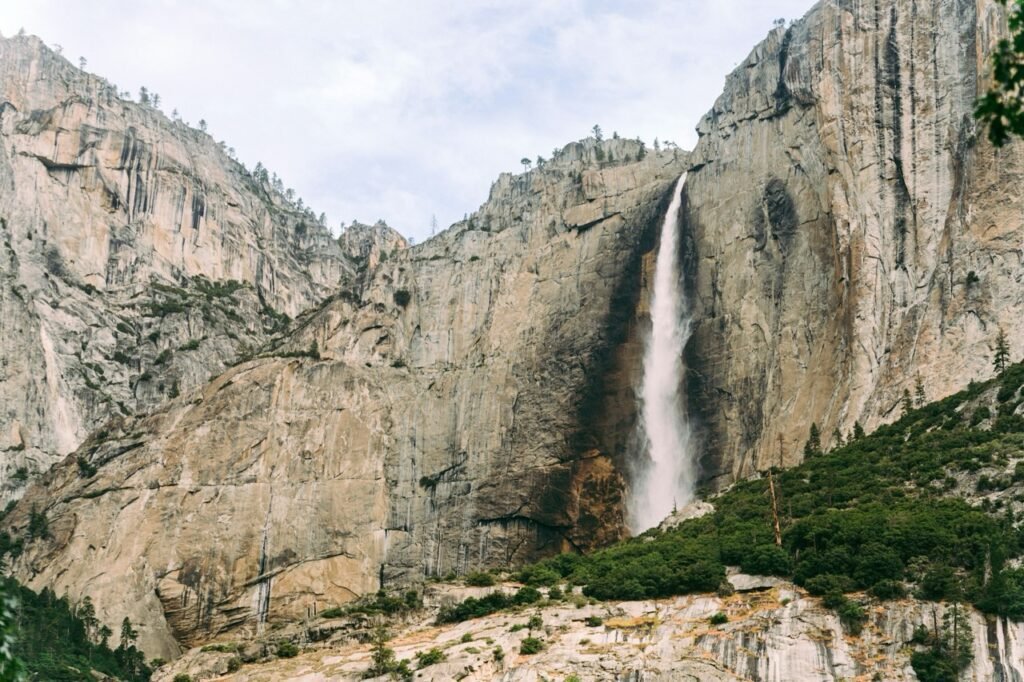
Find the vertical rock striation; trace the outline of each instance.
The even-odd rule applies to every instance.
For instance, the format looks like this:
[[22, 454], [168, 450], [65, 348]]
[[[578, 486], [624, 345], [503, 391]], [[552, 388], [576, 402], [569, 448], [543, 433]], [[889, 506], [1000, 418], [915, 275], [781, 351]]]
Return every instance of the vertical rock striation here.
[[205, 133], [169, 119], [154, 108], [120, 99], [116, 86], [77, 69], [34, 37], [0, 38], [0, 398], [0, 502], [20, 494], [24, 480], [76, 448], [88, 433], [114, 414], [129, 414], [152, 408], [167, 397], [201, 384], [248, 348], [263, 344], [285, 319], [318, 302], [355, 274], [353, 265], [322, 225], [278, 194], [262, 176], [248, 172]]
[[[672, 187], [687, 162], [685, 152], [648, 153], [633, 140], [588, 141], [567, 146], [540, 171], [499, 177], [481, 210], [429, 241], [405, 250], [379, 234], [378, 264], [295, 322], [290, 333], [255, 359], [228, 370], [202, 389], [188, 391], [148, 416], [112, 424], [34, 484], [7, 520], [14, 533], [23, 533], [32, 509], [45, 510], [53, 538], [32, 543], [15, 564], [15, 573], [30, 584], [92, 598], [103, 621], [116, 624], [126, 615], [140, 625], [140, 640], [150, 655], [174, 654], [179, 643], [195, 644], [220, 632], [292, 619], [372, 590], [472, 568], [515, 564], [561, 550], [608, 544], [624, 534], [623, 466], [635, 420], [634, 372], [641, 358], [636, 319], [644, 253], [650, 251]], [[354, 251], [367, 229], [349, 228]], [[96, 469], [91, 475], [75, 464], [80, 457]]]
[[691, 404], [699, 407], [705, 430], [705, 477], [724, 483], [779, 461], [796, 462], [813, 421], [828, 439], [835, 429], [848, 434], [856, 420], [868, 428], [899, 416], [902, 391], [913, 393], [919, 375], [929, 399], [945, 395], [992, 371], [990, 346], [1000, 327], [1010, 336], [1013, 357], [1022, 355], [1024, 296], [1020, 270], [1024, 237], [1024, 148], [1020, 141], [996, 151], [972, 120], [973, 101], [984, 86], [989, 50], [1006, 29], [1003, 9], [993, 1], [899, 0], [864, 2], [838, 0], [818, 3], [803, 19], [771, 33], [727, 80], [725, 91], [702, 121], [688, 183], [685, 255], [696, 325], [689, 353]]

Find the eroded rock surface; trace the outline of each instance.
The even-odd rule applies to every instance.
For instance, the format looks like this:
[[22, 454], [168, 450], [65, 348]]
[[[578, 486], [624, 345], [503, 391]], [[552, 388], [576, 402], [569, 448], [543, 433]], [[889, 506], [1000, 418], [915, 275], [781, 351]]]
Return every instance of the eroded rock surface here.
[[249, 173], [207, 134], [170, 119], [153, 107], [122, 100], [112, 84], [77, 69], [34, 37], [0, 38], [0, 386], [0, 503], [19, 495], [26, 480], [75, 449], [90, 432], [112, 416], [147, 411], [172, 395], [201, 385], [238, 356], [266, 342], [285, 320], [320, 301], [356, 274], [351, 257], [310, 214], [284, 199], [261, 173]]
[[[15, 569], [28, 584], [92, 598], [103, 621], [117, 625], [126, 614], [140, 626], [140, 641], [150, 656], [175, 654], [178, 643], [195, 644], [226, 630], [251, 630], [300, 617], [318, 604], [339, 603], [384, 586], [483, 566], [510, 565], [558, 551], [609, 544], [624, 534], [622, 461], [633, 428], [633, 370], [639, 359], [637, 300], [643, 286], [642, 253], [650, 250], [669, 191], [687, 161], [685, 152], [647, 153], [633, 140], [572, 143], [542, 170], [500, 177], [480, 211], [422, 245], [392, 250], [361, 278], [294, 323], [293, 332], [260, 357], [232, 368], [201, 389], [188, 391], [147, 417], [112, 425], [31, 487], [7, 521], [16, 533], [23, 531], [34, 506], [48, 516], [52, 539], [32, 542]], [[76, 464], [79, 457], [96, 469], [92, 475]]]
[[699, 125], [700, 138], [688, 179], [684, 258], [696, 327], [688, 355], [692, 372], [691, 406], [701, 414], [708, 451], [703, 472], [722, 483], [774, 464], [796, 462], [813, 421], [819, 426], [827, 444], [836, 428], [847, 434], [858, 419], [866, 429], [899, 416], [902, 391], [914, 392], [918, 374], [930, 401], [992, 374], [992, 345], [1000, 327], [1008, 335], [1014, 359], [1024, 353], [1024, 289], [1020, 276], [1024, 237], [1024, 144], [1018, 141], [995, 151], [972, 118], [973, 102], [985, 86], [990, 48], [1006, 31], [1004, 10], [995, 2], [913, 1], [856, 2], [824, 1], [788, 28], [776, 28], [728, 79], [723, 94]]
[[[415, 669], [416, 655], [437, 647], [445, 653], [445, 661], [416, 671], [416, 679], [521, 682], [568, 679], [658, 682], [696, 681], [705, 682], [830, 682], [879, 679], [893, 682], [917, 680], [909, 661], [912, 651], [925, 647], [912, 643], [915, 629], [941, 623], [947, 606], [910, 600], [871, 603], [867, 608], [868, 619], [860, 635], [847, 633], [836, 614], [791, 584], [780, 584], [764, 591], [725, 597], [697, 595], [657, 601], [592, 604], [580, 607], [565, 603], [508, 612], [441, 627], [433, 625], [431, 611], [406, 623], [391, 624], [394, 637], [388, 644], [400, 659], [409, 659]], [[366, 624], [361, 628], [312, 618], [301, 625], [254, 643], [238, 643], [244, 656], [258, 660], [222, 678], [232, 654], [191, 651], [178, 662], [159, 671], [153, 679], [162, 682], [187, 669], [198, 680], [214, 677], [232, 681], [295, 680], [310, 682], [360, 679], [371, 663]], [[972, 633], [973, 660], [960, 679], [975, 682], [1024, 679], [1024, 625], [972, 612], [967, 617]], [[295, 659], [274, 659], [275, 641], [297, 640], [305, 650]], [[523, 639], [531, 636], [543, 640], [544, 650], [530, 655], [519, 653]], [[526, 624], [532, 616], [541, 616], [541, 627], [512, 629]], [[464, 597], [467, 590], [452, 590], [437, 588], [451, 597]], [[721, 612], [729, 621], [712, 625], [710, 617]], [[497, 661], [494, 651], [500, 648], [504, 655]], [[316, 633], [317, 642], [312, 642], [306, 633]]]

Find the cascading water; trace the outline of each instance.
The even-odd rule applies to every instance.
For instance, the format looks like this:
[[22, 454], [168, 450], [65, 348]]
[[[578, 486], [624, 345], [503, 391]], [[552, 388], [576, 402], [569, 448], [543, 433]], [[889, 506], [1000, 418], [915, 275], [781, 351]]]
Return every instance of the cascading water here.
[[634, 474], [629, 508], [631, 529], [637, 533], [657, 525], [676, 508], [692, 501], [696, 473], [690, 450], [690, 431], [685, 412], [685, 400], [680, 391], [684, 373], [683, 350], [690, 333], [690, 322], [684, 300], [679, 264], [679, 216], [686, 177], [685, 172], [676, 183], [673, 196], [662, 225], [656, 262], [654, 288], [650, 307], [651, 331], [645, 342], [641, 396], [641, 425], [640, 442], [646, 446], [646, 455], [639, 456]]

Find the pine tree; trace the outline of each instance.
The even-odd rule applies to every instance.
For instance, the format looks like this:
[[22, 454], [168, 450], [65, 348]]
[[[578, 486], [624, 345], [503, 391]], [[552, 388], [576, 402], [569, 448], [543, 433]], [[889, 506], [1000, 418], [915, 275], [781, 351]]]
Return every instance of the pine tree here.
[[915, 383], [915, 406], [920, 407], [924, 405], [926, 401], [925, 391], [921, 375], [917, 372]]
[[821, 441], [819, 428], [816, 423], [812, 423], [809, 432], [809, 437], [804, 448], [804, 454], [805, 458], [813, 457], [821, 452]]
[[908, 389], [904, 389], [902, 395], [901, 401], [902, 405], [902, 413], [904, 416], [911, 412], [913, 408], [913, 404], [910, 393]]
[[1003, 372], [1009, 364], [1010, 358], [1010, 354], [1007, 340], [1005, 334], [1000, 327], [998, 333], [995, 344], [994, 365], [997, 372]]
[[859, 440], [865, 436], [865, 432], [859, 421], [855, 421], [853, 428], [853, 432], [851, 440]]
[[603, 139], [603, 133], [601, 128], [599, 125], [595, 124], [592, 129], [593, 137], [600, 143]]
[[837, 428], [833, 430], [832, 439], [832, 448], [834, 449], [843, 447], [846, 443], [840, 430]]
[[132, 647], [138, 636], [138, 632], [133, 627], [129, 617], [126, 616], [122, 622], [120, 636], [120, 649], [127, 651], [131, 645]]

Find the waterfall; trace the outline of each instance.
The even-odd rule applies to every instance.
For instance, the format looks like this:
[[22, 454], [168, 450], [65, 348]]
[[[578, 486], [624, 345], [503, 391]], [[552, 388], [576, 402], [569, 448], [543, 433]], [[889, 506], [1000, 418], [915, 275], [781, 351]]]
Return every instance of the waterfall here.
[[692, 502], [696, 473], [690, 446], [690, 431], [685, 412], [685, 399], [680, 390], [684, 373], [683, 350], [690, 333], [690, 322], [684, 299], [679, 264], [679, 216], [686, 177], [685, 172], [675, 184], [673, 196], [662, 225], [655, 270], [654, 288], [650, 306], [651, 330], [645, 341], [642, 379], [640, 441], [647, 451], [640, 453], [634, 471], [629, 507], [631, 529], [637, 533], [657, 525], [676, 508]]

